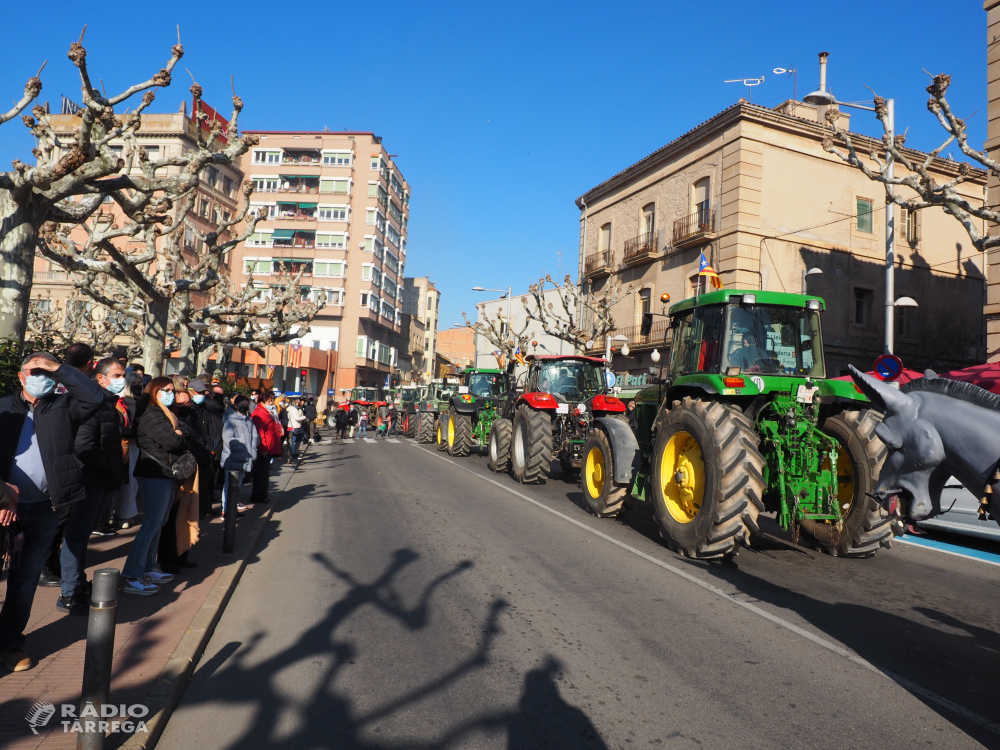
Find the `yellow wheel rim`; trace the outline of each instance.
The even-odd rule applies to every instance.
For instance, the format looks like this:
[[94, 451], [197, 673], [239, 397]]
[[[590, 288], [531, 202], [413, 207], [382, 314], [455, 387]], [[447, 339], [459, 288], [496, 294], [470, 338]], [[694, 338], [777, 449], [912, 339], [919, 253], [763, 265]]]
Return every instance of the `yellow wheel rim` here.
[[[846, 517], [852, 506], [855, 492], [854, 471], [854, 466], [849, 453], [842, 445], [838, 445], [837, 452], [837, 498], [841, 516]], [[821, 469], [830, 470], [830, 461], [825, 457]]]
[[448, 424], [448, 443], [449, 447], [453, 447], [454, 443], [455, 435], [454, 420], [449, 417]]
[[660, 459], [660, 478], [664, 498], [668, 511], [675, 520], [681, 523], [689, 523], [696, 517], [702, 505], [706, 484], [703, 456], [699, 445], [693, 436], [686, 432], [680, 431], [671, 436]]
[[603, 494], [605, 485], [606, 471], [605, 459], [602, 451], [597, 447], [593, 447], [587, 455], [585, 465], [585, 478], [586, 486], [591, 498], [597, 499]]
[[441, 427], [440, 420], [438, 420], [437, 429], [437, 442], [440, 444], [442, 440], [442, 432]]

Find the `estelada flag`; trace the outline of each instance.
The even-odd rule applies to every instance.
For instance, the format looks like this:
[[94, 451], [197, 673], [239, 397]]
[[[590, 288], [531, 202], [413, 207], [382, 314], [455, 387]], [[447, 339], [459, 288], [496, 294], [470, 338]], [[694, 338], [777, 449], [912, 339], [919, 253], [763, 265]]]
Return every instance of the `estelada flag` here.
[[518, 345], [515, 351], [514, 355], [516, 360], [521, 366], [525, 366], [525, 359], [523, 354], [519, 345]]
[[503, 354], [500, 350], [496, 350], [493, 352], [497, 361], [499, 370], [505, 369], [505, 358]]
[[721, 279], [715, 270], [710, 265], [703, 252], [700, 255], [699, 276], [705, 276], [709, 277], [711, 283], [714, 288], [718, 289], [722, 287], [722, 283]]

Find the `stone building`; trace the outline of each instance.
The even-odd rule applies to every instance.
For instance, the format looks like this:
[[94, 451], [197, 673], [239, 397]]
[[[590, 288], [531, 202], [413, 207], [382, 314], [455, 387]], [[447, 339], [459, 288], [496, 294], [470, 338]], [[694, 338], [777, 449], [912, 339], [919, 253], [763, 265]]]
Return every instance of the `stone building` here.
[[438, 327], [440, 310], [440, 293], [430, 279], [426, 277], [404, 279], [403, 311], [419, 318], [424, 325], [424, 353], [423, 357], [424, 367], [422, 382], [426, 383], [433, 379], [437, 370], [436, 360]]
[[[1000, 158], [1000, 0], [985, 0], [984, 9], [987, 14], [987, 73], [988, 125], [987, 140], [984, 147], [990, 157], [994, 159]], [[987, 329], [986, 356], [989, 361], [1000, 361], [1000, 252], [994, 251], [988, 254], [987, 277], [988, 285], [984, 311]], [[995, 210], [1000, 204], [1000, 180], [990, 174], [987, 183], [987, 205]], [[990, 234], [1000, 233], [1000, 227], [994, 225], [990, 227]]]
[[[668, 333], [666, 319], [657, 318], [650, 337], [638, 333], [643, 312], [661, 313], [660, 295], [668, 292], [673, 303], [695, 294], [700, 258], [703, 253], [728, 288], [799, 292], [806, 284], [809, 293], [825, 297], [828, 308], [823, 318], [827, 373], [839, 376], [850, 363], [867, 370], [884, 348], [885, 188], [822, 149], [822, 138], [829, 133], [811, 105], [789, 100], [773, 110], [740, 101], [585, 193], [576, 201], [580, 212], [580, 277], [595, 295], [602, 294], [614, 274], [633, 289], [615, 307], [618, 334], [629, 338], [630, 357], [615, 357], [615, 370], [641, 374], [655, 367], [650, 355], [655, 347], [663, 353]], [[938, 208], [910, 212], [896, 207], [896, 297], [914, 297], [919, 307], [897, 307], [895, 349], [908, 367], [949, 369], [980, 361], [983, 354], [983, 258], [975, 251], [961, 225]], [[972, 203], [983, 203], [986, 174], [976, 169], [961, 190]], [[930, 167], [943, 181], [958, 175], [959, 162], [938, 158]], [[856, 135], [858, 153], [867, 153], [871, 140]], [[850, 117], [842, 111], [841, 126], [848, 129]]]
[[439, 331], [437, 337], [437, 352], [446, 358], [458, 368], [462, 369], [472, 366], [475, 360], [475, 334], [473, 330], [465, 326], [461, 326]]

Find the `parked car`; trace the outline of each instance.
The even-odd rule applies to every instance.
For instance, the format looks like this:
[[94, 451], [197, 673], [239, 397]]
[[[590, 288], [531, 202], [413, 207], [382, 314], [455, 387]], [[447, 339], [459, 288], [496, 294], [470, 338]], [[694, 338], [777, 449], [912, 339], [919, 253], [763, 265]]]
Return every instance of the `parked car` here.
[[981, 538], [1000, 541], [1000, 526], [993, 520], [979, 520], [978, 516], [979, 500], [954, 477], [949, 477], [942, 492], [941, 506], [945, 513], [917, 524], [922, 529], [944, 531]]

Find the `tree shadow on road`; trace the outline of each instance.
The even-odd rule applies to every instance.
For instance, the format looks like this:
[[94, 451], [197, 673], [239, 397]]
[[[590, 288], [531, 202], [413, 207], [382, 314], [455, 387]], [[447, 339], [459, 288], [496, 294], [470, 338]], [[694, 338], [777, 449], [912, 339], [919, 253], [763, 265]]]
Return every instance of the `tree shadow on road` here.
[[[263, 655], [267, 634], [258, 632], [242, 643], [230, 642], [199, 666], [175, 718], [184, 733], [185, 721], [197, 720], [202, 714], [190, 711], [201, 705], [251, 718], [242, 726], [233, 721], [233, 736], [219, 746], [233, 749], [334, 748], [338, 750], [432, 750], [463, 746], [485, 738], [506, 737], [509, 749], [607, 750], [587, 714], [564, 701], [557, 686], [562, 664], [550, 655], [542, 657], [539, 666], [525, 673], [518, 705], [479, 708], [457, 702], [450, 725], [442, 727], [432, 718], [410, 731], [410, 717], [424, 701], [448, 700], [463, 680], [491, 666], [491, 649], [501, 634], [499, 619], [509, 604], [499, 596], [490, 601], [480, 626], [477, 646], [436, 675], [429, 675], [413, 688], [387, 684], [378, 696], [349, 694], [337, 681], [350, 685], [350, 678], [368, 663], [350, 634], [349, 620], [363, 609], [371, 609], [415, 634], [431, 625], [433, 596], [441, 587], [474, 566], [470, 560], [462, 561], [428, 581], [416, 597], [402, 594], [407, 587], [398, 577], [420, 557], [410, 549], [397, 549], [381, 573], [369, 582], [362, 581], [321, 553], [311, 557], [347, 590], [295, 643], [272, 655]], [[310, 692], [300, 683], [294, 698], [280, 688], [282, 674], [292, 665], [310, 665], [314, 670], [307, 682], [315, 686]], [[369, 668], [376, 669], [380, 654], [371, 654]], [[164, 742], [160, 750], [173, 750]]]

